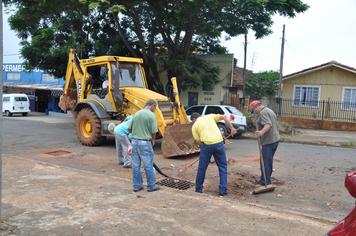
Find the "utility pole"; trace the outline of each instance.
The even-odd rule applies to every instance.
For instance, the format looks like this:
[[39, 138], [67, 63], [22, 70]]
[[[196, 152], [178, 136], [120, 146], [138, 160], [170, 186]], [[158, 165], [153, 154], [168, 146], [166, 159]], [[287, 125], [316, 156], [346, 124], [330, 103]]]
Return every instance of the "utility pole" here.
[[2, 183], [3, 179], [2, 178], [2, 158], [3, 130], [3, 123], [2, 108], [3, 100], [2, 102], [3, 86], [3, 37], [3, 12], [2, 1], [0, 4], [0, 67], [1, 65], [0, 71], [1, 69], [0, 76], [0, 222], [2, 222]]
[[285, 35], [285, 26], [283, 23], [282, 40], [281, 47], [280, 64], [279, 77], [278, 100], [277, 104], [278, 106], [278, 112], [280, 116], [282, 109], [282, 86], [283, 68], [284, 53]]
[[282, 96], [282, 85], [283, 69], [284, 52], [285, 36], [285, 25], [283, 25], [282, 39], [281, 48], [280, 62], [279, 79], [279, 88], [278, 97], [281, 98]]
[[256, 56], [257, 56], [256, 52], [254, 52], [252, 57], [251, 64], [251, 68], [250, 66], [251, 70], [252, 72], [255, 64]]
[[247, 33], [246, 31], [244, 38], [245, 38], [244, 45], [244, 64], [242, 76], [243, 82], [243, 97], [245, 100], [246, 96], [246, 77], [245, 79], [246, 75], [246, 61], [247, 55], [246, 57], [247, 53]]

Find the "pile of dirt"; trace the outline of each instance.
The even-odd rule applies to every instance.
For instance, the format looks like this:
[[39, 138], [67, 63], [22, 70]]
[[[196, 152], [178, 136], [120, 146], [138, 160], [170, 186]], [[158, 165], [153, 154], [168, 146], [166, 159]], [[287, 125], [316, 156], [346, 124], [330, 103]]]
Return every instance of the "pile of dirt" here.
[[[260, 176], [253, 175], [248, 173], [238, 172], [240, 173], [230, 174], [232, 176], [228, 178], [232, 180], [228, 183], [229, 191], [230, 193], [243, 196], [250, 195], [253, 190], [257, 187], [256, 183], [260, 178]], [[272, 183], [277, 186], [285, 185], [284, 184], [284, 182], [274, 178], [272, 178]]]
[[256, 186], [256, 182], [259, 178], [259, 177], [246, 173], [238, 172], [240, 173], [231, 173], [229, 177], [230, 181], [231, 180], [228, 184], [229, 192], [233, 194], [240, 195], [244, 195], [249, 194], [254, 190]]

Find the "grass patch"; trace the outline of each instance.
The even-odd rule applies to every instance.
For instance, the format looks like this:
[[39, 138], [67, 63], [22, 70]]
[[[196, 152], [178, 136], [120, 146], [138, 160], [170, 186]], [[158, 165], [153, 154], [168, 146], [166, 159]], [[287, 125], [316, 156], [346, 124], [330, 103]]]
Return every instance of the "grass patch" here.
[[340, 146], [343, 147], [350, 147], [351, 148], [356, 147], [356, 141], [343, 141], [345, 142], [340, 142]]

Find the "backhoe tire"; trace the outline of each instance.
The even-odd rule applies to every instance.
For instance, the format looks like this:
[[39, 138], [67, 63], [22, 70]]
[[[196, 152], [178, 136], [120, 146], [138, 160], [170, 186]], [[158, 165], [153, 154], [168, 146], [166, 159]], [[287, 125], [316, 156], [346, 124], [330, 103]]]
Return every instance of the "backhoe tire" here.
[[75, 122], [76, 124], [76, 132], [79, 139], [82, 144], [86, 146], [97, 146], [101, 144], [102, 144], [105, 139], [106, 138], [101, 135], [101, 124], [100, 120], [92, 109], [88, 108], [84, 108], [78, 112]]

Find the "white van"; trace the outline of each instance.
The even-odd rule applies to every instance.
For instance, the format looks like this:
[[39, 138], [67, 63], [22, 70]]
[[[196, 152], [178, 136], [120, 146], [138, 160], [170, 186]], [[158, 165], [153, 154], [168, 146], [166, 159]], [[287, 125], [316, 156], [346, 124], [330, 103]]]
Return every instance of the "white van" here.
[[2, 112], [6, 114], [6, 116], [12, 116], [12, 114], [21, 114], [25, 117], [30, 111], [30, 103], [28, 98], [26, 94], [3, 94], [3, 101]]

